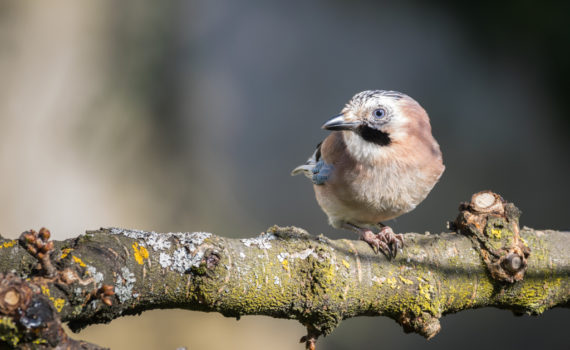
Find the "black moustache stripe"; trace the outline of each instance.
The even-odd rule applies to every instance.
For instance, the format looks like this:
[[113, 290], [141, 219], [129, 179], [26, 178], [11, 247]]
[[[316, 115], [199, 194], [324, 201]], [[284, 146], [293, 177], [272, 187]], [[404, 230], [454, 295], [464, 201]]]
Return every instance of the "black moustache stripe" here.
[[362, 138], [366, 141], [374, 143], [381, 146], [386, 146], [390, 144], [391, 140], [389, 134], [384, 132], [380, 130], [375, 129], [368, 126], [362, 126], [358, 128], [358, 132]]

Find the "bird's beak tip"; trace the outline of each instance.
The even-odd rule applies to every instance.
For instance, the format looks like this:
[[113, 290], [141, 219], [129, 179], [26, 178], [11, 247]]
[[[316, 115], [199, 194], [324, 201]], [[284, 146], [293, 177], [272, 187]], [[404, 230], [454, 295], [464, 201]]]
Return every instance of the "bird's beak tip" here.
[[351, 122], [347, 121], [344, 114], [340, 114], [333, 117], [326, 122], [322, 125], [322, 129], [329, 130], [351, 130], [358, 126], [358, 123], [354, 122]]

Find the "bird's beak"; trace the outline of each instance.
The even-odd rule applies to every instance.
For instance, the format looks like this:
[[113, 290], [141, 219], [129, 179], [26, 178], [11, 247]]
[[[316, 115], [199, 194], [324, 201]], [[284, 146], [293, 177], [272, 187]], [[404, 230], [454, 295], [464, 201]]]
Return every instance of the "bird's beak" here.
[[325, 123], [323, 124], [322, 128], [328, 130], [353, 130], [358, 127], [360, 123], [353, 121], [348, 120], [345, 114], [340, 114], [333, 117]]

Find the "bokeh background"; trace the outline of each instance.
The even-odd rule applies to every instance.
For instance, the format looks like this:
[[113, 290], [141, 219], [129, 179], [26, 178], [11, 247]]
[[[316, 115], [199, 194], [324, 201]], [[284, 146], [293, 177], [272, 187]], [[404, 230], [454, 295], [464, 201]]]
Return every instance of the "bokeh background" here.
[[[413, 1], [254, 1], [56, 1], [44, 2], [4, 1], [0, 3], [0, 233], [13, 238], [26, 229], [48, 226], [58, 240], [106, 225], [160, 231], [207, 231], [232, 237], [254, 236], [271, 225], [296, 225], [333, 238], [346, 237], [353, 233], [332, 230], [315, 202], [309, 181], [288, 175], [291, 169], [305, 160], [325, 134], [320, 125], [339, 110], [354, 93], [367, 89], [391, 89], [405, 92], [419, 101], [430, 114], [434, 133], [443, 150], [446, 172], [428, 199], [413, 212], [390, 223], [397, 232], [440, 232], [455, 215], [458, 204], [480, 189], [493, 189], [523, 209], [522, 224], [538, 228], [569, 229], [570, 191], [569, 131], [570, 33], [568, 2], [505, 1], [501, 2]], [[416, 335], [405, 335], [394, 321], [380, 317], [345, 320], [334, 333], [319, 342], [319, 349], [384, 348], [461, 349], [536, 347], [558, 349], [567, 348], [569, 309], [553, 309], [538, 317], [516, 317], [504, 310], [480, 309], [443, 317], [441, 334], [429, 342]], [[296, 322], [244, 316], [240, 322], [217, 315], [178, 310], [160, 310], [89, 328], [74, 336], [118, 349], [174, 349], [182, 345], [192, 349], [299, 349], [298, 340], [305, 330]]]

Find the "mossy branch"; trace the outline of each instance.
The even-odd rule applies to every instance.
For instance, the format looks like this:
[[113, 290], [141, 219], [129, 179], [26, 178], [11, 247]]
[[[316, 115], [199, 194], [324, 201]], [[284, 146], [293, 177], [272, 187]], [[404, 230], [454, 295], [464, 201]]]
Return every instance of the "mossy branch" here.
[[[310, 349], [318, 336], [328, 334], [344, 319], [359, 316], [385, 315], [404, 325], [404, 330], [417, 332], [430, 339], [440, 330], [439, 318], [445, 314], [473, 308], [492, 306], [511, 310], [516, 313], [538, 314], [555, 306], [569, 307], [570, 297], [570, 233], [518, 227], [518, 212], [497, 196], [492, 204], [477, 200], [481, 193], [462, 206], [458, 220], [451, 226], [458, 231], [427, 235], [410, 233], [405, 235], [405, 247], [393, 261], [374, 253], [366, 243], [347, 239], [331, 240], [323, 236], [315, 237], [296, 227], [272, 227], [258, 237], [250, 239], [230, 239], [203, 232], [165, 234], [113, 228], [90, 231], [76, 238], [62, 241], [49, 241], [49, 231], [25, 232], [19, 241], [0, 239], [0, 343], [15, 348], [47, 348], [62, 343], [72, 348], [99, 347], [70, 340], [61, 329], [60, 320], [76, 330], [91, 324], [106, 322], [118, 317], [157, 308], [180, 308], [220, 313], [226, 316], [259, 315], [298, 320], [308, 328], [308, 335], [302, 339]], [[503, 208], [497, 211], [496, 202]]]

